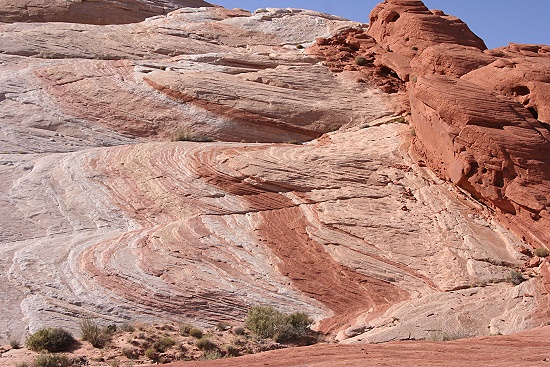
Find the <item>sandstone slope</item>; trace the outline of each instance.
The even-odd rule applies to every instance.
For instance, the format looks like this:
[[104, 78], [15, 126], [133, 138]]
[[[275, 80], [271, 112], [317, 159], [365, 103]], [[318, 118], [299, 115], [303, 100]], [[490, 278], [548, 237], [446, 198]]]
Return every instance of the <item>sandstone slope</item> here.
[[8, 23], [17, 22], [61, 22], [105, 25], [106, 24], [119, 24], [134, 23], [142, 21], [149, 17], [166, 14], [179, 8], [194, 8], [210, 6], [212, 5], [202, 0], [83, 0], [1, 0], [0, 5], [0, 22]]
[[[548, 321], [549, 266], [547, 260], [532, 256], [533, 247], [548, 245], [548, 131], [517, 101], [474, 84], [467, 76], [521, 51], [491, 51], [457, 19], [427, 10], [420, 1], [386, 1], [374, 10], [371, 28], [319, 12], [291, 9], [261, 9], [255, 13], [213, 7], [185, 8], [135, 24], [106, 26], [60, 23], [15, 23], [0, 26], [5, 45], [0, 56], [0, 200], [5, 209], [1, 212], [0, 265], [1, 339], [22, 338], [25, 332], [54, 324], [75, 331], [82, 315], [110, 322], [182, 320], [204, 326], [221, 320], [239, 324], [252, 304], [273, 304], [285, 311], [306, 311], [316, 319], [318, 329], [350, 342], [375, 342], [429, 338], [435, 333], [459, 333], [463, 336], [507, 334], [539, 326]], [[545, 79], [540, 77], [541, 89], [529, 88], [527, 108], [542, 109]], [[541, 51], [524, 59], [533, 68], [545, 65], [546, 55]], [[175, 132], [191, 140], [218, 140], [213, 142], [168, 141]], [[509, 282], [512, 269], [526, 278], [520, 285]], [[408, 41], [393, 35], [411, 31]], [[436, 55], [444, 55], [440, 63], [427, 62]], [[316, 44], [306, 52], [296, 46]], [[353, 61], [362, 54], [365, 66]]]

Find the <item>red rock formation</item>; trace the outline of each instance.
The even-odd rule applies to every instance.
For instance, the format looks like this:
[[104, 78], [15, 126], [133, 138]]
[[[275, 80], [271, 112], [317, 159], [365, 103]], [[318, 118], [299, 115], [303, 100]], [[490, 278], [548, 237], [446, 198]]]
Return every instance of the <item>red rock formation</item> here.
[[[318, 43], [309, 51], [324, 58], [333, 71], [359, 71], [358, 81], [367, 81], [387, 92], [402, 91], [402, 109], [411, 111], [416, 135], [414, 147], [429, 166], [443, 178], [451, 181], [494, 209], [501, 220], [535, 246], [550, 246], [550, 159], [550, 135], [547, 122], [550, 118], [550, 47], [539, 45], [515, 45], [495, 50], [487, 50], [482, 40], [471, 32], [463, 22], [440, 11], [429, 11], [421, 1], [399, 0], [385, 0], [371, 12], [371, 25], [366, 35], [356, 30]], [[367, 61], [363, 66], [354, 65], [357, 56], [361, 56]], [[341, 53], [347, 47], [351, 52]]]
[[165, 14], [178, 8], [211, 6], [212, 5], [202, 0], [75, 0], [70, 1], [66, 0], [0, 0], [0, 16], [1, 22], [66, 22], [103, 25], [110, 24], [122, 24], [139, 22], [149, 17]]
[[469, 46], [484, 50], [486, 46], [482, 40], [470, 31], [466, 24], [456, 17], [446, 15], [439, 11], [430, 12], [421, 1], [401, 0], [386, 0], [374, 8], [370, 15], [370, 25], [368, 33], [383, 47], [389, 51], [393, 51], [412, 59], [418, 52], [422, 52], [425, 48], [437, 44], [445, 44]]
[[534, 117], [543, 122], [550, 124], [550, 46], [540, 45], [524, 45], [512, 44], [507, 47], [492, 50], [488, 53], [494, 58], [493, 62], [484, 67], [478, 67], [462, 77], [464, 79], [485, 88], [495, 91], [500, 94], [516, 100], [529, 110]]

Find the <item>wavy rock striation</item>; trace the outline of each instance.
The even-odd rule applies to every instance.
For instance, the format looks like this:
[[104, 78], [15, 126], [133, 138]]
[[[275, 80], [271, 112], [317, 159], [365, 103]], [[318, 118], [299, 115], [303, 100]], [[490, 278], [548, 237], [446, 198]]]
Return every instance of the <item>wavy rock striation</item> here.
[[[434, 332], [460, 332], [470, 335], [506, 334], [538, 326], [548, 318], [548, 261], [531, 256], [532, 246], [548, 245], [548, 130], [528, 110], [542, 111], [544, 78], [513, 96], [493, 93], [468, 79], [481, 70], [518, 57], [518, 51], [488, 51], [460, 20], [427, 9], [419, 2], [393, 0], [376, 7], [371, 28], [326, 14], [294, 9], [259, 9], [255, 14], [216, 7], [185, 8], [135, 24], [104, 26], [81, 24], [18, 23], [1, 25], [5, 53], [0, 55], [0, 199], [1, 203], [0, 266], [1, 339], [8, 339], [45, 326], [60, 325], [75, 331], [80, 317], [89, 316], [118, 323], [128, 319], [145, 321], [182, 320], [203, 326], [222, 321], [239, 323], [251, 305], [267, 303], [288, 311], [305, 311], [315, 317], [318, 329], [354, 343], [430, 338]], [[544, 46], [525, 62], [545, 66]], [[525, 281], [516, 285], [509, 280], [511, 270], [521, 271]], [[168, 141], [175, 132], [187, 140], [218, 140], [212, 142]], [[494, 89], [507, 93], [508, 84], [495, 81]], [[315, 45], [304, 53], [300, 45]]]

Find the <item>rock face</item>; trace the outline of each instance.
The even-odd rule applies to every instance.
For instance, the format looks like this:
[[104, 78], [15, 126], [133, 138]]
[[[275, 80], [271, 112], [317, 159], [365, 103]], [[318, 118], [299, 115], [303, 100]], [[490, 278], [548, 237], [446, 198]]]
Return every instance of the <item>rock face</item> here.
[[[184, 8], [135, 24], [103, 26], [71, 23], [17, 23], [1, 25], [3, 52], [0, 56], [0, 220], [0, 307], [0, 339], [5, 340], [45, 326], [63, 326], [75, 331], [81, 317], [88, 316], [111, 322], [181, 320], [204, 326], [220, 321], [241, 322], [251, 304], [273, 304], [285, 311], [305, 311], [315, 317], [317, 328], [352, 343], [430, 338], [434, 332], [475, 336], [526, 330], [548, 321], [549, 261], [532, 257], [534, 247], [548, 246], [549, 133], [542, 121], [535, 120], [531, 108], [545, 118], [547, 80], [543, 72], [527, 86], [513, 71], [498, 78], [475, 77], [477, 73], [511, 62], [534, 74], [546, 66], [546, 47], [515, 46], [491, 51], [457, 19], [427, 9], [418, 1], [385, 1], [374, 10], [371, 28], [322, 13], [292, 9], [261, 9], [254, 14], [216, 7]], [[510, 281], [511, 270], [516, 271], [516, 285]]]
[[167, 14], [167, 12], [182, 8], [190, 7], [195, 8], [212, 5], [201, 0], [80, 0], [3, 0], [0, 3], [0, 22], [10, 23], [15, 22], [62, 22], [92, 24], [104, 25], [109, 24], [122, 24], [139, 22], [153, 16]]
[[[511, 45], [503, 49], [486, 50], [483, 42], [458, 19], [447, 15], [440, 11], [430, 11], [419, 1], [388, 0], [378, 5], [371, 13], [371, 25], [367, 33], [355, 30], [317, 46], [310, 52], [325, 57], [333, 70], [358, 70], [362, 79], [372, 82], [388, 92], [400, 92], [404, 111], [410, 110], [415, 131], [414, 148], [420, 156], [440, 177], [453, 182], [479, 200], [491, 206], [499, 218], [517, 233], [535, 246], [549, 246], [550, 240], [548, 230], [550, 223], [550, 138], [547, 112], [548, 94], [549, 47], [541, 45]], [[349, 46], [351, 52], [339, 58], [330, 59], [343, 44]], [[365, 59], [365, 65], [353, 65], [356, 55]]]

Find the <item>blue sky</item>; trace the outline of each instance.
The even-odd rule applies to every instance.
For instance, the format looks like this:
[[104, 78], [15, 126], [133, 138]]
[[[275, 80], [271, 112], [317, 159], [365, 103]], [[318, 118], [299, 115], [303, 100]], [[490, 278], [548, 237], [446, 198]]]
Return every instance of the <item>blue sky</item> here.
[[[482, 38], [489, 48], [505, 46], [510, 42], [521, 43], [535, 43], [550, 44], [550, 0], [425, 0], [424, 3], [431, 9], [442, 9], [445, 13], [457, 16], [467, 23], [472, 31]], [[289, 7], [311, 9], [338, 15], [355, 21], [368, 22], [370, 10], [380, 1], [376, 0], [268, 0], [212, 0], [210, 2], [230, 8], [241, 8], [253, 11], [258, 8], [265, 7]]]

